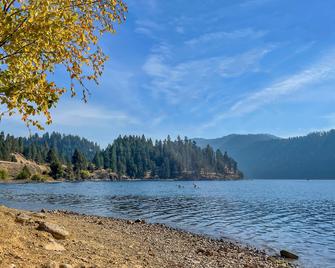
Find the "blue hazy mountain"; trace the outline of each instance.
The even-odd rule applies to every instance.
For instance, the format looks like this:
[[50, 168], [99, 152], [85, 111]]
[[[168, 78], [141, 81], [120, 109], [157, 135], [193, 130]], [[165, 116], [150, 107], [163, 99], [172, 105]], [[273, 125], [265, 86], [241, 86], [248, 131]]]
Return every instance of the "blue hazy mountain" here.
[[316, 132], [303, 136], [288, 138], [281, 138], [267, 134], [254, 134], [240, 135], [234, 134], [214, 139], [194, 139], [198, 145], [202, 147], [208, 144], [223, 151], [226, 151], [238, 162], [239, 168], [244, 174], [246, 178], [269, 179], [335, 179], [335, 130], [324, 132]]

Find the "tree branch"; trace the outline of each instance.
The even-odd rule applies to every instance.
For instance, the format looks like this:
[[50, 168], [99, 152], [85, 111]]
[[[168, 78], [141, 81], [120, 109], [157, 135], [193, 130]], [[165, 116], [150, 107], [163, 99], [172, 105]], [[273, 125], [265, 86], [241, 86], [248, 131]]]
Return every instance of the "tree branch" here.
[[3, 10], [4, 13], [7, 13], [12, 5], [13, 5], [16, 0], [13, 0], [9, 2], [7, 6], [5, 3]]
[[21, 53], [21, 52], [24, 48], [33, 44], [37, 41], [35, 40], [32, 41], [23, 46], [17, 50], [10, 54], [8, 54], [0, 58], [0, 62], [1, 61], [7, 58], [18, 54]]
[[15, 28], [13, 32], [8, 35], [2, 40], [0, 42], [0, 47], [4, 46], [9, 39], [16, 33], [23, 24], [27, 21], [28, 17], [29, 16], [25, 17], [19, 25]]

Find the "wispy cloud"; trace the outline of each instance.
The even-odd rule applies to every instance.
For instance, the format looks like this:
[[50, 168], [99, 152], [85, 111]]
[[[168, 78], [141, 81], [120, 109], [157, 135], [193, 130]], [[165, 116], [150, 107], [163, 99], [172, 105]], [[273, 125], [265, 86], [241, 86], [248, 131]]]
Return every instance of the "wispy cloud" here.
[[205, 44], [204, 43], [214, 42], [220, 40], [228, 40], [237, 39], [248, 38], [252, 38], [254, 39], [263, 37], [266, 33], [266, 31], [256, 30], [249, 28], [245, 29], [237, 30], [229, 32], [225, 31], [220, 31], [208, 33], [204, 34], [192, 39], [185, 41], [185, 45], [192, 46]]
[[271, 48], [265, 48], [261, 49], [254, 49], [233, 57], [220, 56], [205, 58], [189, 61], [180, 62], [176, 64], [168, 64], [168, 51], [161, 53], [154, 53], [149, 56], [143, 66], [143, 70], [151, 79], [148, 87], [157, 95], [161, 94], [165, 95], [168, 102], [175, 105], [181, 101], [190, 100], [201, 99], [208, 94], [208, 81], [219, 80], [223, 80], [227, 78], [238, 77], [249, 72], [257, 72], [260, 70], [259, 63], [264, 56], [271, 51]]
[[285, 78], [251, 94], [241, 99], [231, 106], [229, 110], [217, 116], [203, 126], [205, 128], [214, 126], [225, 118], [240, 116], [250, 113], [267, 104], [271, 103], [282, 97], [286, 96], [304, 88], [308, 87], [318, 82], [333, 78], [335, 74], [335, 51], [331, 51], [321, 59], [313, 65], [296, 74]]
[[258, 72], [260, 67], [259, 66], [259, 61], [274, 48], [264, 48], [262, 49], [258, 49], [252, 50], [234, 57], [229, 57], [222, 60], [219, 65], [219, 72], [222, 77], [237, 77], [245, 73], [250, 72]]
[[135, 24], [136, 24], [134, 32], [145, 35], [149, 37], [154, 38], [155, 36], [155, 32], [160, 31], [162, 28], [159, 24], [153, 21], [153, 20], [146, 19], [144, 20], [136, 20]]
[[109, 124], [121, 125], [132, 124], [138, 124], [138, 120], [134, 117], [122, 111], [117, 111], [100, 106], [89, 103], [84, 103], [77, 101], [71, 100], [61, 104], [57, 108], [57, 110], [52, 113], [53, 117], [53, 121], [55, 125], [68, 126], [83, 126], [92, 127], [100, 125]]

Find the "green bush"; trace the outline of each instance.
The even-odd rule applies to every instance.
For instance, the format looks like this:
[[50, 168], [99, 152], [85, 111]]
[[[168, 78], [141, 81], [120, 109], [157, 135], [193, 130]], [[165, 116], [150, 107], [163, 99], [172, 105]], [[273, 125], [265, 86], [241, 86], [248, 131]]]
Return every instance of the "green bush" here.
[[72, 167], [66, 167], [64, 170], [63, 174], [65, 179], [70, 180], [76, 180], [76, 177], [72, 169]]
[[31, 180], [34, 181], [39, 182], [43, 182], [48, 180], [48, 177], [40, 174], [35, 174], [31, 176]]
[[24, 166], [20, 173], [17, 175], [16, 179], [19, 180], [26, 180], [30, 179], [31, 175], [31, 173], [28, 168], [27, 166]]
[[86, 170], [80, 170], [80, 177], [83, 179], [89, 179], [90, 175], [90, 172]]
[[3, 169], [0, 169], [0, 180], [4, 180], [8, 179], [8, 174], [7, 170]]

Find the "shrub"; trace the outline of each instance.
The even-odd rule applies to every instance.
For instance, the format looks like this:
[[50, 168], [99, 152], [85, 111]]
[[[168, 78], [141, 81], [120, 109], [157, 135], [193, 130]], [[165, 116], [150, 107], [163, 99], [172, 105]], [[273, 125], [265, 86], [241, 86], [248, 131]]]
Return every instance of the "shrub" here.
[[0, 169], [0, 180], [4, 180], [8, 179], [8, 174], [7, 170], [3, 169]]
[[67, 168], [69, 167], [65, 168], [64, 173], [64, 178], [68, 180], [75, 180], [76, 178], [76, 177], [72, 169], [73, 168]]
[[80, 173], [80, 178], [84, 179], [88, 179], [90, 176], [90, 172], [86, 170], [81, 170]]
[[39, 174], [35, 174], [31, 176], [31, 180], [33, 181], [40, 182], [44, 182], [48, 180], [48, 176]]
[[27, 180], [31, 177], [31, 173], [26, 165], [25, 165], [19, 174], [17, 175], [16, 179], [19, 180]]

